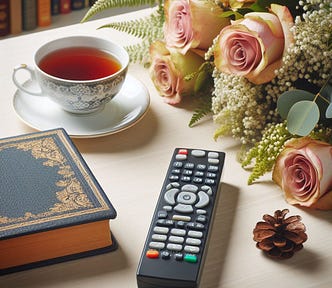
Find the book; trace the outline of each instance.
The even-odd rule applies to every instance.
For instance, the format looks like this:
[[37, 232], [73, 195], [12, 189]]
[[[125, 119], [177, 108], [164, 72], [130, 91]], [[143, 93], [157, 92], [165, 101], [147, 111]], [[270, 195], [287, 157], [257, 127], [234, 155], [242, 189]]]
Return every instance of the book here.
[[79, 10], [85, 8], [85, 0], [71, 0], [71, 10]]
[[37, 0], [37, 25], [40, 27], [45, 27], [51, 25], [51, 0]]
[[10, 34], [10, 4], [9, 0], [0, 0], [0, 36], [5, 36], [9, 34]]
[[65, 130], [61, 128], [0, 139], [0, 244], [0, 275], [32, 268], [107, 252], [116, 249], [117, 245], [110, 228], [110, 219], [116, 218], [116, 212], [110, 201]]
[[20, 0], [10, 0], [10, 33], [13, 34], [18, 34], [22, 32], [22, 1]]
[[22, 0], [22, 26], [23, 30], [27, 30], [26, 31], [35, 29], [37, 26], [37, 0]]
[[51, 15], [56, 15], [60, 14], [60, 0], [51, 0]]
[[60, 13], [62, 14], [66, 14], [71, 12], [71, 0], [60, 0]]

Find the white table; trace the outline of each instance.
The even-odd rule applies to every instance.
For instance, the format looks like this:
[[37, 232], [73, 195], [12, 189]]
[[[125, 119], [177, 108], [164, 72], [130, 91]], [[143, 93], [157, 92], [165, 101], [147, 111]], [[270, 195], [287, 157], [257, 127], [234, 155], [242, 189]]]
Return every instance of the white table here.
[[[174, 147], [187, 147], [222, 150], [227, 153], [221, 188], [221, 197], [218, 205], [208, 253], [202, 279], [202, 288], [277, 287], [321, 287], [332, 287], [332, 213], [300, 209], [286, 203], [279, 188], [272, 183], [269, 174], [255, 185], [247, 186], [248, 172], [242, 169], [235, 156], [241, 146], [232, 139], [228, 138], [216, 141], [212, 138], [215, 127], [211, 119], [206, 119], [193, 128], [187, 127], [193, 110], [189, 100], [177, 107], [166, 105], [156, 91], [145, 68], [137, 64], [131, 64], [129, 73], [144, 83], [150, 92], [151, 102], [149, 110], [143, 119], [134, 126], [122, 132], [104, 137], [91, 139], [73, 139], [118, 212], [117, 218], [111, 222], [111, 228], [119, 244], [118, 251], [106, 254], [3, 276], [0, 277], [0, 288], [37, 287], [86, 288], [95, 287], [136, 288], [136, 270], [151, 218]], [[68, 35], [95, 35], [116, 41], [122, 45], [133, 44], [136, 39], [123, 33], [108, 29], [97, 30], [102, 24], [146, 15], [151, 9], [147, 9], [128, 14], [7, 39], [0, 41], [0, 138], [36, 131], [18, 120], [11, 102], [16, 89], [10, 78], [14, 66], [21, 63], [32, 63], [32, 53], [45, 41]], [[304, 249], [287, 261], [274, 261], [262, 255], [252, 239], [252, 230], [263, 214], [284, 208], [290, 209], [290, 215], [301, 215], [306, 226], [309, 239], [304, 245]]]

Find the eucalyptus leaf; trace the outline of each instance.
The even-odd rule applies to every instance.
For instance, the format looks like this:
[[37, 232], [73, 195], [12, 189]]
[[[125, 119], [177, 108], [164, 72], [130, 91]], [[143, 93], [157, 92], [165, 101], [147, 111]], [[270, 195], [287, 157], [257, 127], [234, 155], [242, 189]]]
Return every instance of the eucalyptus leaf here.
[[277, 108], [278, 112], [283, 119], [287, 119], [287, 116], [290, 110], [294, 104], [300, 101], [305, 100], [313, 101], [315, 99], [315, 95], [314, 94], [304, 90], [290, 90], [292, 91], [287, 91], [281, 94], [278, 99], [277, 104]]
[[305, 101], [300, 101], [294, 104], [290, 110], [288, 114], [287, 121], [287, 128], [290, 133], [296, 135], [302, 136], [306, 136], [312, 131], [319, 120], [320, 114], [319, 109], [316, 103], [308, 100], [303, 100]]
[[326, 118], [332, 118], [332, 103], [330, 103], [326, 111]]

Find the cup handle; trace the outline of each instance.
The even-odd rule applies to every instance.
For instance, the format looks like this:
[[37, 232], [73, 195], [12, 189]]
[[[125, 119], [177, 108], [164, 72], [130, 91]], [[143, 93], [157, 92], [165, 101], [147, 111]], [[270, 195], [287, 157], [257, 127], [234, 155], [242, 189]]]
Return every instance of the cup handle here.
[[21, 64], [15, 67], [12, 75], [12, 79], [17, 88], [29, 94], [37, 96], [43, 96], [41, 89], [39, 90], [41, 91], [33, 91], [25, 87], [18, 81], [16, 77], [17, 73], [21, 70], [25, 70], [29, 72], [30, 76], [30, 80], [33, 82], [38, 83], [36, 79], [35, 73], [34, 69], [26, 64]]

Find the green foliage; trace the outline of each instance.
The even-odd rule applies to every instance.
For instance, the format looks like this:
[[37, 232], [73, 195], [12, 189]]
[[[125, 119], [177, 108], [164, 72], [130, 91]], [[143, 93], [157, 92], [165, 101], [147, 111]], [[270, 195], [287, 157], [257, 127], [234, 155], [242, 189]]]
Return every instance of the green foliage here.
[[153, 6], [157, 4], [161, 5], [162, 1], [154, 0], [97, 0], [94, 4], [88, 11], [81, 21], [81, 22], [85, 22], [95, 15], [107, 9], [115, 8], [130, 7], [136, 7], [140, 6], [147, 5]]
[[254, 147], [249, 150], [245, 158], [242, 163], [242, 167], [247, 168], [255, 159], [253, 168], [248, 180], [248, 184], [250, 185], [260, 177], [266, 173], [271, 171], [274, 165], [276, 159], [279, 154], [283, 149], [284, 145], [286, 141], [293, 137], [288, 131], [286, 127], [286, 122], [276, 124], [269, 124], [264, 131], [263, 136], [261, 141], [257, 143]]
[[189, 123], [189, 127], [193, 127], [196, 123], [204, 117], [211, 113], [211, 106], [212, 102], [211, 97], [202, 97], [197, 99], [197, 107], [198, 107], [194, 112]]

